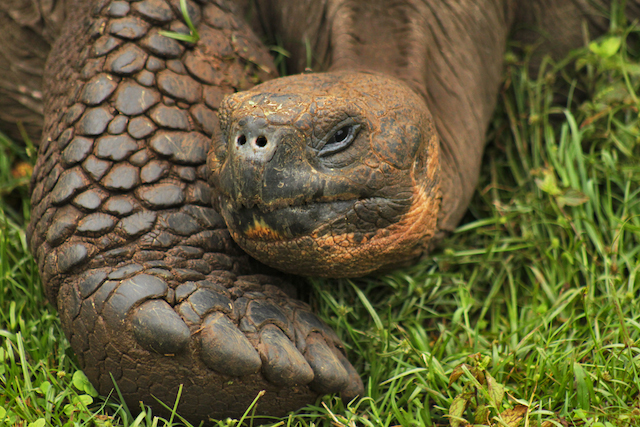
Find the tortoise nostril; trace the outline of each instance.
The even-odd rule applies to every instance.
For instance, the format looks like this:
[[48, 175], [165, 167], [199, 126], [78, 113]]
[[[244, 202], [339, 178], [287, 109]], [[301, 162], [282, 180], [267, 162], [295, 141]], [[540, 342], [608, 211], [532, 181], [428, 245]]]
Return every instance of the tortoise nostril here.
[[265, 136], [261, 136], [256, 139], [256, 144], [257, 146], [262, 148], [266, 146], [268, 141], [267, 142], [267, 138]]
[[245, 134], [241, 135], [237, 138], [237, 145], [240, 146], [244, 145], [247, 141]]

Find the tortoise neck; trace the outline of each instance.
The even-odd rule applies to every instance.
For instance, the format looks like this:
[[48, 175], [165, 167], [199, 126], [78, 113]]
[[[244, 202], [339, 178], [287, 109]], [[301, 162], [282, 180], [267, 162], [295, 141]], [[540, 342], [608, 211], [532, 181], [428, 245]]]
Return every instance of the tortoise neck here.
[[335, 71], [351, 70], [358, 71], [370, 71], [388, 75], [401, 79], [422, 96], [426, 94], [424, 75], [428, 39], [425, 36], [425, 24], [423, 18], [417, 11], [413, 1], [399, 1], [393, 2], [376, 0], [363, 2], [359, 1], [339, 0], [330, 2], [335, 18], [331, 27], [330, 49], [331, 55], [331, 64], [328, 70]]

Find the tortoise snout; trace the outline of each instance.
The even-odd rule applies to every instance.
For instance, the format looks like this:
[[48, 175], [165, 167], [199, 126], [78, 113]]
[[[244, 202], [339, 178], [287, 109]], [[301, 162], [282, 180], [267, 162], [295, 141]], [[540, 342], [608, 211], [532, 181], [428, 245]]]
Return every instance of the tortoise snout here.
[[278, 146], [281, 131], [276, 127], [269, 125], [265, 119], [258, 117], [245, 117], [239, 121], [236, 131], [231, 136], [230, 147], [235, 153], [236, 158], [240, 161], [264, 162], [265, 163], [271, 160]]

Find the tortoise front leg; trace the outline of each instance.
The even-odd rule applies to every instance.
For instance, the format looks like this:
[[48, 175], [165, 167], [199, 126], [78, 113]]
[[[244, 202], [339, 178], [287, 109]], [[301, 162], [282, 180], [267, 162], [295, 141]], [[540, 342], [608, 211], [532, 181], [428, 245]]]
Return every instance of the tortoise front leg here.
[[216, 111], [224, 94], [249, 87], [258, 80], [274, 77], [273, 65], [265, 49], [233, 9], [232, 3], [198, 4], [189, 2], [189, 14], [202, 37], [194, 47], [159, 34], [160, 29], [188, 32], [180, 18], [179, 1], [149, 0], [138, 2], [96, 0], [69, 2], [66, 26], [50, 56], [46, 72], [45, 129], [33, 181], [31, 242], [49, 297], [57, 303], [64, 329], [86, 374], [103, 395], [112, 391], [111, 374], [131, 407], [141, 400], [159, 410], [155, 397], [171, 405], [181, 384], [184, 388], [179, 411], [194, 420], [241, 415], [261, 389], [267, 391], [258, 408], [260, 414], [280, 415], [314, 401], [320, 393], [342, 392], [350, 397], [362, 392], [362, 382], [345, 357], [341, 341], [307, 306], [286, 295], [279, 277], [256, 274], [256, 264], [233, 243], [220, 216], [209, 206], [211, 198], [205, 161], [211, 135], [218, 124]]

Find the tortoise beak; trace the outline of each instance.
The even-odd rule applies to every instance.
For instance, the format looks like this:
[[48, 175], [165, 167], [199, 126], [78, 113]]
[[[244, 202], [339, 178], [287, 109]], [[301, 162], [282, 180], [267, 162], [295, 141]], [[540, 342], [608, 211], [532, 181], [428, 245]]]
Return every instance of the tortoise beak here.
[[250, 240], [277, 241], [291, 240], [301, 236], [308, 236], [321, 227], [325, 227], [334, 220], [343, 217], [352, 210], [356, 200], [349, 201], [319, 202], [295, 206], [289, 206], [266, 212], [262, 211], [258, 207], [234, 209], [231, 203], [224, 204], [221, 208], [221, 212], [225, 220], [231, 229], [243, 234], [243, 237]]

